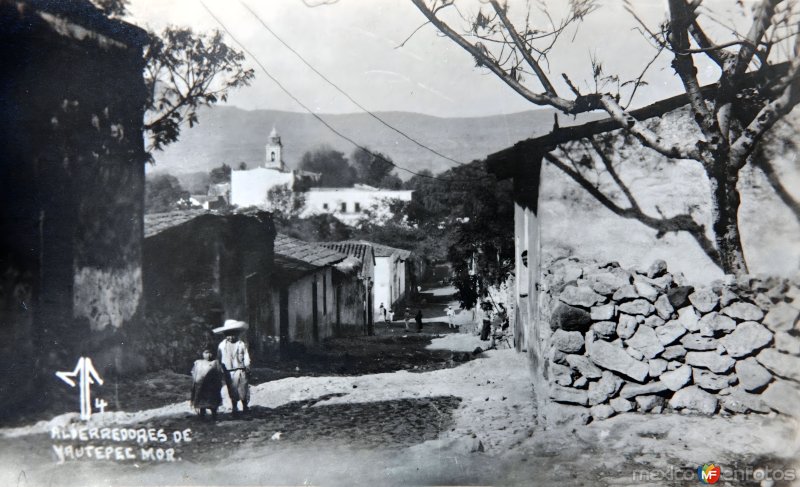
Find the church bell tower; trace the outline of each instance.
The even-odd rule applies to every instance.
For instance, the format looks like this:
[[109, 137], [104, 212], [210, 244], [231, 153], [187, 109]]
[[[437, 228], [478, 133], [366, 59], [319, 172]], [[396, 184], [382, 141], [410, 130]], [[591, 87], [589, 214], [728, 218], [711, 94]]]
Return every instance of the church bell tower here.
[[268, 142], [266, 146], [266, 158], [264, 167], [272, 169], [276, 169], [282, 171], [286, 169], [282, 160], [282, 146], [281, 139], [274, 126], [269, 136]]

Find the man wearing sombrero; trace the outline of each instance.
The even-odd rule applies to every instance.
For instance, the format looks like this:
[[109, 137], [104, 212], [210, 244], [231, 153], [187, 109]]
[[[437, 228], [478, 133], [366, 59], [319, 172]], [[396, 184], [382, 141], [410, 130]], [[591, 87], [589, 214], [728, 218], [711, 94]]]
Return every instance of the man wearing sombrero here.
[[248, 413], [249, 393], [248, 377], [250, 370], [250, 359], [246, 344], [239, 339], [239, 335], [249, 327], [244, 321], [226, 320], [222, 327], [215, 328], [213, 332], [217, 334], [224, 334], [225, 338], [220, 343], [218, 347], [218, 359], [223, 369], [225, 381], [232, 406], [233, 416], [238, 416], [238, 401], [242, 402], [243, 411]]

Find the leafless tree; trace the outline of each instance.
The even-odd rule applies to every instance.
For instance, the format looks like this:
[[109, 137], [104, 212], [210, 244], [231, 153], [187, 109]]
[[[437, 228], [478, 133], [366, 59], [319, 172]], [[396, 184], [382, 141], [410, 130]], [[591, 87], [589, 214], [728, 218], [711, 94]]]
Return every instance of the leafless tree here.
[[[561, 74], [566, 88], [558, 89], [550, 77], [548, 57], [557, 43], [577, 24], [598, 7], [596, 0], [569, 0], [570, 10], [561, 20], [554, 20], [544, 5], [519, 4], [526, 12], [515, 11], [499, 0], [482, 1], [476, 13], [468, 14], [452, 0], [411, 0], [433, 26], [472, 55], [477, 66], [486, 68], [532, 104], [555, 108], [568, 115], [604, 110], [624, 133], [664, 158], [691, 160], [701, 165], [710, 182], [710, 201], [713, 238], [689, 213], [674, 216], [652, 215], [641, 209], [609, 159], [604, 142], [593, 138], [580, 141], [576, 149], [593, 152], [591, 160], [567, 157], [576, 147], [565, 146], [546, 154], [544, 158], [565, 173], [600, 202], [620, 216], [636, 219], [661, 233], [683, 231], [692, 235], [711, 259], [727, 273], [740, 275], [747, 272], [738, 223], [740, 196], [737, 184], [741, 170], [751, 159], [764, 135], [800, 101], [800, 36], [800, 13], [795, 0], [757, 0], [747, 31], [729, 28], [728, 39], [713, 39], [707, 25], [722, 22], [698, 0], [669, 0], [665, 19], [656, 29], [643, 22], [629, 4], [627, 8], [640, 25], [641, 32], [655, 48], [654, 57], [669, 55], [676, 76], [680, 79], [697, 135], [678, 141], [670, 141], [627, 108], [632, 97], [644, 82], [645, 74], [654, 61], [645, 65], [639, 77], [623, 82], [615, 75], [606, 75], [601, 63], [593, 61], [594, 86], [583, 93], [566, 73]], [[602, 191], [587, 175], [587, 170], [604, 170], [624, 197], [622, 203]], [[697, 65], [706, 57], [718, 67], [719, 77], [711, 89], [699, 86]], [[775, 173], [766, 157], [760, 157], [759, 165], [768, 176]], [[534, 19], [550, 24], [548, 29], [534, 28]], [[622, 96], [620, 88], [627, 89], [628, 96]]]

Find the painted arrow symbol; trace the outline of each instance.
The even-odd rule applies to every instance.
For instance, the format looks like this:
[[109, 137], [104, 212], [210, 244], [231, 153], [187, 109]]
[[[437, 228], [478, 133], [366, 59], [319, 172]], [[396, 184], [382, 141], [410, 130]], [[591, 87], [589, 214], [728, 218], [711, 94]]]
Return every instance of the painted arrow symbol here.
[[103, 381], [99, 374], [94, 367], [90, 358], [86, 357], [80, 357], [74, 370], [70, 372], [68, 371], [61, 371], [55, 372], [56, 376], [72, 387], [77, 386], [74, 378], [78, 378], [78, 383], [80, 390], [80, 401], [81, 419], [88, 420], [91, 416], [92, 411], [91, 398], [91, 385], [96, 383], [102, 385]]

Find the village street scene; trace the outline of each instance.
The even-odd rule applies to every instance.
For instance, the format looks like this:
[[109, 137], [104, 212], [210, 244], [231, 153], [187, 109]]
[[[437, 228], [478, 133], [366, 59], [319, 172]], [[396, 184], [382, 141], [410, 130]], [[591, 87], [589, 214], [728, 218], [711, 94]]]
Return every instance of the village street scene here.
[[800, 110], [800, 3], [795, 0], [566, 0], [279, 0], [272, 2], [210, 0], [0, 0], [0, 355], [0, 486], [458, 485], [682, 486], [707, 484], [768, 487], [800, 485]]

